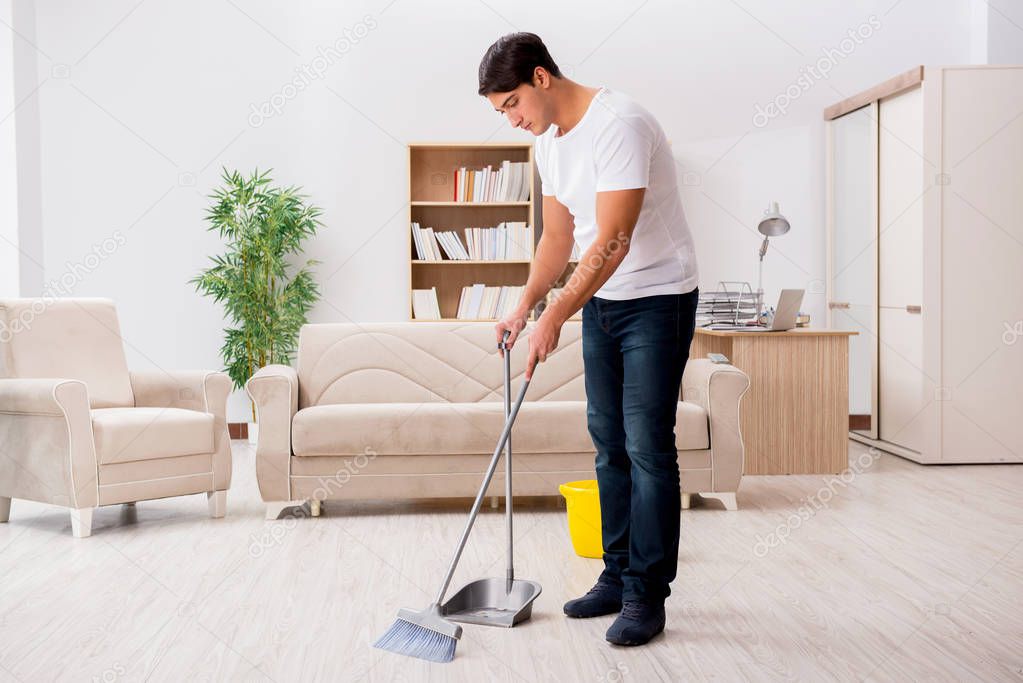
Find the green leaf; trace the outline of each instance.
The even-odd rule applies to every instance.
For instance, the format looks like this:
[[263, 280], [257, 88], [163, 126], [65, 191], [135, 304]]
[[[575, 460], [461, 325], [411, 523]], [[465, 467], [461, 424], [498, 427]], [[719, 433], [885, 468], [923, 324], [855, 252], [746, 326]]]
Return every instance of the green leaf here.
[[221, 186], [208, 195], [211, 204], [206, 211], [207, 230], [218, 234], [224, 242], [225, 252], [210, 257], [211, 265], [189, 281], [198, 292], [222, 304], [232, 326], [224, 330], [224, 342], [220, 350], [226, 371], [239, 390], [262, 364], [290, 363], [297, 346], [298, 334], [320, 294], [311, 269], [319, 261], [307, 260], [301, 268], [288, 262], [288, 255], [303, 252], [303, 243], [322, 227], [320, 208], [306, 203], [307, 198], [298, 187], [274, 187], [270, 170], [261, 172], [257, 169], [248, 177], [224, 167], [221, 176]]

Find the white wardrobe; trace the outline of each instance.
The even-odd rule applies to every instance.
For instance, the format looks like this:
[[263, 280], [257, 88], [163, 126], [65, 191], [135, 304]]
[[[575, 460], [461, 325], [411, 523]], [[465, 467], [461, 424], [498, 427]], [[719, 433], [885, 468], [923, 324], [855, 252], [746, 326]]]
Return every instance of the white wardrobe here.
[[1023, 462], [1023, 67], [1019, 66], [918, 67], [825, 110], [827, 136], [828, 326], [860, 332], [850, 340], [850, 436], [921, 463]]

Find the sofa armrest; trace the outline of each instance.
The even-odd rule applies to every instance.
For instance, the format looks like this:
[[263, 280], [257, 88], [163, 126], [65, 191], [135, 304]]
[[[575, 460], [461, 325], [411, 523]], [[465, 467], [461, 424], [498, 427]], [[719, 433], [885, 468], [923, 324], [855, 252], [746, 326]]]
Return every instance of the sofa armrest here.
[[214, 490], [221, 491], [230, 487], [232, 468], [229, 431], [226, 418], [227, 402], [232, 386], [229, 376], [222, 372], [200, 370], [190, 371], [153, 371], [130, 372], [130, 378], [136, 407], [170, 407], [208, 413], [214, 416], [214, 452], [213, 456]]
[[296, 370], [286, 365], [269, 365], [258, 370], [246, 384], [246, 391], [256, 407], [259, 430], [256, 454], [256, 471], [259, 490], [264, 501], [290, 501], [290, 459], [292, 455], [292, 423], [298, 407], [298, 380]]
[[75, 508], [91, 508], [98, 504], [97, 463], [87, 388], [83, 382], [75, 379], [0, 379], [0, 496], [32, 500]]
[[731, 365], [714, 363], [706, 359], [694, 359], [687, 363], [682, 382], [682, 400], [700, 405], [708, 415], [713, 477], [713, 487], [715, 491], [733, 492], [737, 490], [744, 470], [744, 450], [740, 428], [739, 414], [741, 400], [751, 384], [746, 373]]

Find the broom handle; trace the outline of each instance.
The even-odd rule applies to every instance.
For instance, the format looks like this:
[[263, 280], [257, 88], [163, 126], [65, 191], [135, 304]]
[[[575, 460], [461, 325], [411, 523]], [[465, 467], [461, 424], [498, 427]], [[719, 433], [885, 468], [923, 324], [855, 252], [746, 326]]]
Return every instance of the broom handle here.
[[[512, 446], [511, 435], [509, 434], [505, 450], [506, 484], [506, 493], [507, 561], [506, 577], [507, 583], [506, 591], [510, 592], [512, 583], [514, 579], [513, 552], [513, 483]], [[503, 350], [504, 364], [504, 400], [506, 421], [510, 414], [511, 394], [510, 384], [511, 380], [510, 357], [507, 341], [510, 335], [509, 331], [505, 330], [502, 342], [498, 345]]]
[[465, 546], [468, 537], [499, 461], [501, 453], [510, 436], [511, 429], [522, 403], [530, 381], [524, 380], [516, 400], [506, 421], [500, 438], [485, 476], [484, 480], [472, 506], [469, 517], [460, 539], [458, 546], [447, 571], [444, 581], [435, 602], [436, 606], [442, 604], [454, 572]]

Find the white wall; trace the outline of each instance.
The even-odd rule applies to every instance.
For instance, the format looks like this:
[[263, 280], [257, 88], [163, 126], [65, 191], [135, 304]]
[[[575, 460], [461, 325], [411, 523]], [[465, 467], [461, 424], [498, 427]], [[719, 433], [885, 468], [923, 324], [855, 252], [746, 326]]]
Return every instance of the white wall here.
[[[57, 280], [99, 245], [101, 264], [75, 281], [73, 294], [116, 297], [132, 366], [217, 367], [222, 321], [218, 307], [196, 295], [187, 282], [218, 248], [217, 238], [205, 232], [202, 216], [222, 164], [243, 170], [273, 167], [278, 182], [302, 185], [325, 211], [326, 228], [310, 245], [309, 257], [317, 258], [324, 299], [311, 316], [314, 321], [403, 319], [407, 307], [405, 142], [433, 140], [529, 140], [528, 134], [512, 131], [475, 92], [478, 61], [486, 47], [505, 31], [530, 30], [540, 33], [569, 76], [588, 84], [604, 84], [631, 94], [658, 116], [673, 144], [702, 271], [701, 288], [713, 288], [719, 279], [756, 279], [757, 220], [770, 199], [778, 200], [794, 228], [774, 242], [764, 270], [769, 298], [784, 286], [808, 287], [805, 308], [821, 323], [824, 319], [823, 107], [916, 64], [970, 61], [972, 0], [821, 1], [810, 11], [798, 0], [722, 2], [523, 2], [512, 6], [468, 0], [286, 3], [185, 0], [177, 3], [122, 0], [94, 4], [39, 0], [31, 36], [40, 90], [30, 96], [39, 109], [40, 195], [45, 281]], [[352, 35], [348, 50], [275, 114], [260, 122], [252, 107], [271, 99], [327, 46]], [[800, 91], [784, 114], [755, 126], [754, 114], [791, 86]], [[833, 67], [827, 79], [804, 73], [831, 48]], [[871, 36], [840, 54], [848, 31], [866, 25]], [[231, 419], [245, 419], [245, 403], [236, 396]], [[105, 253], [101, 243], [111, 235], [125, 243]]]
[[40, 150], [40, 130], [41, 124], [40, 105], [41, 95], [49, 80], [48, 76], [40, 75], [40, 64], [52, 59], [36, 42], [35, 15], [33, 3], [11, 1], [4, 7], [11, 19], [11, 33], [14, 55], [11, 79], [14, 89], [15, 108], [1, 126], [12, 126], [15, 139], [17, 177], [14, 190], [17, 196], [16, 218], [18, 263], [17, 270], [19, 295], [27, 296], [43, 291], [46, 266], [43, 251], [43, 230], [41, 168], [43, 160]]
[[[982, 3], [987, 16], [987, 30], [986, 43], [987, 53], [985, 63], [996, 64], [1016, 64], [1023, 63], [1023, 4], [1016, 0], [987, 0]], [[973, 0], [978, 3], [983, 0]]]
[[[16, 107], [14, 80], [14, 45], [15, 35], [9, 31], [0, 30], [0, 107], [0, 297], [17, 297], [19, 293], [19, 262], [17, 206], [17, 173], [15, 137], [16, 131], [14, 111]], [[0, 3], [0, 22], [10, 26], [13, 22], [12, 7], [9, 1]]]

